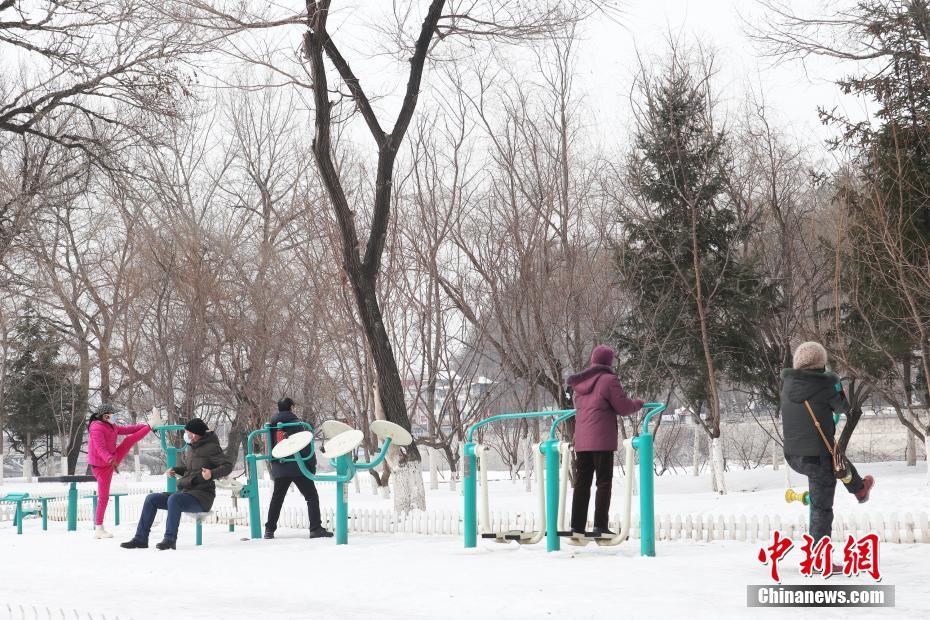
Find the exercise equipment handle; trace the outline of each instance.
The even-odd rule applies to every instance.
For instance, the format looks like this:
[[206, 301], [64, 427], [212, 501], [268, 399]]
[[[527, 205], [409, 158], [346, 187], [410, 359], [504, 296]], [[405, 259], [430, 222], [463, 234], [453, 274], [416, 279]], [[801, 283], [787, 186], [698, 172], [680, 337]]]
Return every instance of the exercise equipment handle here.
[[667, 404], [654, 402], [652, 403], [646, 403], [643, 405], [643, 409], [652, 409], [646, 415], [643, 422], [643, 434], [649, 434], [649, 422], [654, 415], [662, 412], [667, 408]]
[[569, 413], [574, 413], [574, 410], [559, 410], [557, 411], [548, 411], [521, 413], [499, 414], [478, 422], [469, 427], [466, 436], [466, 442], [470, 443], [473, 442], [473, 437], [474, 433], [477, 429], [490, 423], [502, 420], [523, 419], [559, 416]]

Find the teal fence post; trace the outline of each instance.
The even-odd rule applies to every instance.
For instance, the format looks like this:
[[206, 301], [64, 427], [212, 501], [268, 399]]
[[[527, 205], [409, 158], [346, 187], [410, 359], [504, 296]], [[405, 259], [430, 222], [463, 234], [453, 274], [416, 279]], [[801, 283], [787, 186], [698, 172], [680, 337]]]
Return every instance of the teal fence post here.
[[655, 557], [654, 493], [653, 444], [653, 438], [651, 434], [646, 433], [634, 439], [634, 447], [637, 447], [640, 453], [639, 471], [640, 479], [640, 506], [641, 528], [641, 556]]
[[17, 526], [17, 534], [20, 535], [22, 534], [22, 523], [23, 519], [22, 508], [22, 499], [16, 503], [14, 515], [14, 520]]
[[640, 453], [639, 471], [640, 479], [640, 509], [641, 531], [641, 556], [655, 557], [655, 528], [654, 505], [654, 456], [653, 437], [649, 430], [649, 423], [653, 415], [663, 412], [667, 405], [660, 403], [647, 403], [643, 407], [653, 409], [645, 417], [643, 423], [643, 432], [632, 440], [632, 444]]
[[196, 519], [195, 536], [196, 540], [195, 541], [196, 546], [202, 546], [202, 521], [198, 518]]
[[40, 501], [42, 508], [42, 525], [43, 531], [47, 531], [47, 512], [48, 498], [42, 498]]
[[115, 526], [120, 526], [120, 496], [116, 495], [114, 498], [115, 510], [114, 520]]
[[70, 483], [68, 499], [68, 531], [76, 531], [77, 527], [77, 516], [78, 496], [76, 482]]
[[[337, 489], [336, 508], [335, 519], [336, 517], [336, 545], [342, 545], [347, 544], [347, 496], [348, 487], [341, 479], [336, 482]], [[339, 456], [336, 460], [336, 475], [341, 477], [347, 474], [349, 470], [349, 461], [350, 455], [346, 454]]]
[[[177, 450], [174, 446], [169, 446], [167, 449], [167, 466], [169, 470], [174, 468], [177, 464], [176, 454]], [[167, 486], [166, 488], [167, 492], [172, 493], [176, 492], [177, 488], [176, 478], [171, 476], [166, 476], [167, 480]]]
[[248, 454], [246, 458], [248, 471], [248, 485], [246, 486], [249, 505], [249, 516], [250, 534], [252, 539], [256, 539], [261, 538], [261, 514], [257, 475], [256, 459], [254, 454]]
[[546, 503], [546, 512], [545, 516], [546, 530], [547, 552], [560, 551], [560, 541], [558, 529], [558, 521], [559, 485], [560, 481], [559, 470], [559, 440], [550, 439], [542, 443], [541, 447], [546, 459], [545, 467]]
[[465, 548], [475, 548], [477, 544], [477, 510], [476, 505], [477, 483], [476, 479], [477, 473], [477, 464], [475, 454], [475, 443], [469, 442], [464, 445], [463, 478], [464, 506], [464, 536]]

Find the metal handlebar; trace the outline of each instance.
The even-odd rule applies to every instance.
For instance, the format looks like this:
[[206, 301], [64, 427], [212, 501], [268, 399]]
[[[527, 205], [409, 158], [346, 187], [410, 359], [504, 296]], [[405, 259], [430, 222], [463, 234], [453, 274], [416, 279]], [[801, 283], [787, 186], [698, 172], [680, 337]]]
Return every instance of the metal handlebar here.
[[564, 414], [574, 414], [575, 410], [559, 410], [557, 411], [550, 411], [521, 413], [499, 414], [473, 424], [468, 430], [466, 434], [466, 442], [472, 443], [474, 432], [479, 428], [492, 422], [501, 420], [539, 418], [544, 417], [560, 416]]

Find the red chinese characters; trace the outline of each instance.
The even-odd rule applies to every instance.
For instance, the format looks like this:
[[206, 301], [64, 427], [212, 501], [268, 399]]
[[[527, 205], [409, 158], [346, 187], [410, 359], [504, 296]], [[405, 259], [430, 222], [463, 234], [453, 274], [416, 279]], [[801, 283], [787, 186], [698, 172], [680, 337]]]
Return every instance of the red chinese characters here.
[[824, 578], [829, 576], [833, 573], [832, 556], [832, 550], [833, 546], [829, 537], [823, 537], [814, 546], [814, 539], [810, 536], [804, 533], [803, 537], [805, 544], [800, 548], [805, 557], [800, 563], [800, 573], [805, 576], [812, 576], [815, 572], [821, 574]]
[[793, 541], [787, 538], [782, 537], [780, 531], [773, 531], [773, 543], [768, 547], [760, 549], [758, 556], [759, 561], [765, 564], [771, 563], [771, 578], [776, 582], [780, 582], [780, 577], [778, 571], [778, 561], [782, 559], [794, 545]]
[[879, 553], [878, 536], [874, 533], [870, 533], [857, 540], [851, 535], [847, 536], [847, 541], [844, 547], [844, 554], [843, 573], [849, 576], [867, 572], [875, 581], [879, 581], [881, 577], [879, 566]]
[[[870, 533], [857, 540], [852, 535], [848, 536], [843, 551], [842, 574], [850, 577], [868, 573], [876, 582], [882, 578], [879, 567], [878, 534]], [[810, 535], [803, 535], [804, 543], [801, 548], [804, 558], [799, 562], [800, 574], [808, 577], [818, 574], [826, 578], [839, 572], [841, 566], [833, 564], [833, 543], [829, 537], [825, 537], [816, 542]], [[778, 570], [778, 562], [785, 557], [794, 545], [793, 541], [776, 530], [773, 534], [773, 541], [771, 545], [759, 550], [758, 561], [769, 566], [772, 580], [780, 584], [780, 576]]]

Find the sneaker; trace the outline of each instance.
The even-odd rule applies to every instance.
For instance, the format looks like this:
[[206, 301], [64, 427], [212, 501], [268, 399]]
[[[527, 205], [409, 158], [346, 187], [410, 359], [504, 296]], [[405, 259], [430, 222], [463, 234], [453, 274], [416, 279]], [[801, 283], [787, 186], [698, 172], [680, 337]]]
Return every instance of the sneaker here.
[[148, 548], [147, 541], [142, 541], [134, 538], [129, 541], [120, 544], [121, 547], [127, 549], [143, 549]]
[[166, 550], [170, 549], [172, 550], [176, 550], [176, 541], [169, 539], [163, 539], [160, 543], [156, 544], [156, 548], [160, 550]]
[[274, 539], [274, 533], [275, 532], [266, 530], [264, 533], [264, 539]]
[[313, 539], [316, 538], [329, 538], [334, 536], [334, 534], [322, 527], [309, 531], [309, 538]]
[[95, 538], [100, 539], [113, 538], [112, 534], [106, 531], [102, 525], [97, 525], [95, 529]]
[[601, 528], [595, 527], [594, 532], [597, 537], [611, 537], [616, 534], [607, 528]]
[[860, 504], [865, 503], [869, 500], [870, 492], [875, 482], [873, 476], [868, 475], [863, 478], [863, 488], [856, 492], [855, 495]]

